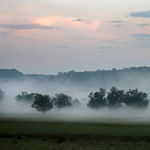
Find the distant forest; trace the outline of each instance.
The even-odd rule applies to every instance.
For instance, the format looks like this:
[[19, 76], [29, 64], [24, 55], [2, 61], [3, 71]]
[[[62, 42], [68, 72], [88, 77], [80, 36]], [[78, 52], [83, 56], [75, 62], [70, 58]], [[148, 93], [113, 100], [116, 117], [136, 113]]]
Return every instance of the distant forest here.
[[111, 70], [101, 70], [91, 71], [75, 72], [74, 70], [67, 72], [60, 72], [56, 75], [33, 74], [24, 74], [15, 69], [0, 69], [0, 81], [18, 81], [29, 80], [35, 81], [41, 83], [56, 83], [62, 85], [72, 85], [78, 87], [83, 87], [98, 88], [102, 87], [105, 88], [109, 88], [113, 86], [122, 87], [132, 88], [139, 87], [139, 85], [143, 87], [147, 87], [147, 85], [150, 85], [150, 67], [130, 67], [132, 68], [128, 68], [120, 69], [118, 70], [114, 68]]

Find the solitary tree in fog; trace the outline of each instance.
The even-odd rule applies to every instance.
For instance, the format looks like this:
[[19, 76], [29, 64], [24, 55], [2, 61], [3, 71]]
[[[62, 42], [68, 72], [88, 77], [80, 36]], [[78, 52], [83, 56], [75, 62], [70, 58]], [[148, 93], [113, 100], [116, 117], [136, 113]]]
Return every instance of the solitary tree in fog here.
[[89, 107], [93, 109], [96, 109], [101, 108], [107, 106], [107, 100], [105, 96], [106, 94], [106, 90], [102, 88], [100, 88], [100, 90], [94, 93], [91, 92], [88, 96], [89, 98], [90, 99], [88, 105], [87, 103], [88, 107]]
[[133, 90], [129, 89], [130, 90], [126, 92], [124, 96], [124, 102], [127, 106], [137, 108], [142, 108], [142, 109], [147, 107], [149, 104], [149, 99], [147, 98], [148, 94], [143, 92], [139, 92], [137, 88]]
[[72, 97], [62, 93], [58, 94], [55, 94], [55, 98], [54, 96], [53, 100], [56, 107], [61, 109], [62, 108], [70, 106], [72, 106]]
[[2, 100], [3, 99], [5, 95], [3, 91], [0, 89], [0, 100]]
[[124, 90], [119, 90], [115, 87], [114, 86], [110, 89], [110, 93], [109, 91], [107, 97], [108, 105], [109, 107], [113, 107], [114, 108], [115, 107], [119, 107], [123, 105], [121, 103], [123, 102]]
[[31, 106], [31, 107], [37, 109], [35, 110], [40, 111], [44, 114], [47, 110], [48, 111], [53, 108], [53, 103], [51, 97], [47, 95], [37, 94], [36, 95], [34, 98], [34, 100]]

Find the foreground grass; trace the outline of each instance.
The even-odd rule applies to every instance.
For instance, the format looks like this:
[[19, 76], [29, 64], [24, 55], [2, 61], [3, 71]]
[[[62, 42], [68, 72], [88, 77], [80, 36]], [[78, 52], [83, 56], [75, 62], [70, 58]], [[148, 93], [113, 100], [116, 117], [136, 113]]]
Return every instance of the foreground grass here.
[[13, 120], [6, 118], [8, 119], [0, 119], [0, 149], [3, 150], [35, 150], [33, 149], [40, 150], [80, 150], [84, 149], [91, 150], [122, 150], [149, 150], [150, 144], [150, 125], [148, 124], [127, 124], [96, 123], [76, 122], [45, 121], [37, 121], [17, 120]]
[[35, 150], [33, 149], [42, 150], [80, 150], [84, 149], [91, 150], [98, 150], [102, 149], [103, 150], [105, 149], [112, 150], [116, 149], [121, 150], [145, 150], [149, 150], [149, 146], [150, 146], [148, 139], [149, 138], [145, 138], [137, 137], [139, 138], [131, 137], [126, 137], [122, 138], [115, 136], [117, 137], [108, 137], [110, 136], [105, 137], [87, 136], [81, 135], [83, 136], [77, 136], [72, 137], [64, 135], [58, 135], [51, 138], [42, 137], [36, 138], [38, 137], [22, 137], [20, 138], [19, 136], [15, 138], [16, 137], [10, 138], [0, 138], [0, 149], [3, 150]]

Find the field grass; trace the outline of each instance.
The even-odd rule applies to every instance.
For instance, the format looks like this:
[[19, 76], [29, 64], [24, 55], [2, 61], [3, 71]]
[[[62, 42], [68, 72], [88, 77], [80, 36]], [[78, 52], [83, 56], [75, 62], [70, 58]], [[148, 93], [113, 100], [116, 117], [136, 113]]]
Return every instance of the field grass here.
[[145, 150], [149, 150], [150, 146], [150, 124], [117, 123], [93, 122], [92, 123], [88, 122], [79, 122], [52, 120], [44, 121], [22, 119], [0, 116], [0, 150], [59, 150], [84, 150], [82, 149], [91, 150]]

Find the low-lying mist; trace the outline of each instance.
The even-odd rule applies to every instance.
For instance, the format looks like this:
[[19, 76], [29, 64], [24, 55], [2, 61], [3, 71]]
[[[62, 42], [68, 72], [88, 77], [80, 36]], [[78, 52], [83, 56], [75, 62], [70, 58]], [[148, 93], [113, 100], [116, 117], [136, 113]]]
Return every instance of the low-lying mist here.
[[116, 110], [106, 108], [97, 110], [93, 110], [88, 108], [83, 107], [81, 108], [76, 108], [70, 107], [61, 109], [61, 110], [56, 108], [52, 109], [44, 114], [40, 112], [38, 112], [34, 109], [30, 107], [30, 105], [20, 103], [16, 103], [12, 106], [8, 105], [8, 106], [2, 104], [1, 106], [0, 117], [5, 118], [10, 118], [14, 120], [18, 120], [35, 121], [48, 121], [77, 122], [97, 123], [116, 123], [114, 124], [121, 123], [146, 123], [150, 123], [150, 109], [142, 110], [128, 108], [114, 109]]
[[[22, 119], [38, 120], [61, 121], [71, 121], [92, 122], [105, 122], [113, 123], [124, 122], [141, 123], [150, 122], [150, 107], [144, 110], [140, 110], [136, 109], [123, 107], [121, 108], [115, 109], [111, 109], [105, 108], [97, 110], [91, 109], [89, 108], [85, 105], [79, 108], [73, 107], [69, 107], [60, 109], [54, 108], [44, 114], [41, 113], [32, 108], [30, 103], [17, 102], [15, 98], [15, 97], [23, 91], [27, 91], [29, 93], [34, 93], [47, 94], [51, 96], [52, 97], [57, 93], [64, 93], [69, 95], [73, 98], [78, 98], [79, 100], [82, 98], [87, 98], [90, 92], [97, 91], [100, 89], [94, 88], [86, 87], [84, 88], [71, 85], [66, 86], [59, 84], [53, 84], [49, 85], [48, 83], [40, 84], [37, 83], [30, 80], [29, 81], [17, 82], [13, 81], [9, 82], [1, 82], [1, 87], [0, 88], [4, 91], [5, 95], [5, 97], [0, 103], [0, 111], [1, 117], [10, 117]], [[143, 82], [142, 86], [136, 87], [142, 89], [143, 89], [149, 86], [143, 86]], [[118, 85], [119, 89], [124, 89], [122, 85], [119, 86], [119, 82]], [[109, 91], [110, 87], [106, 87], [106, 90]], [[147, 89], [146, 93], [149, 90]], [[127, 87], [124, 88], [127, 89]]]

